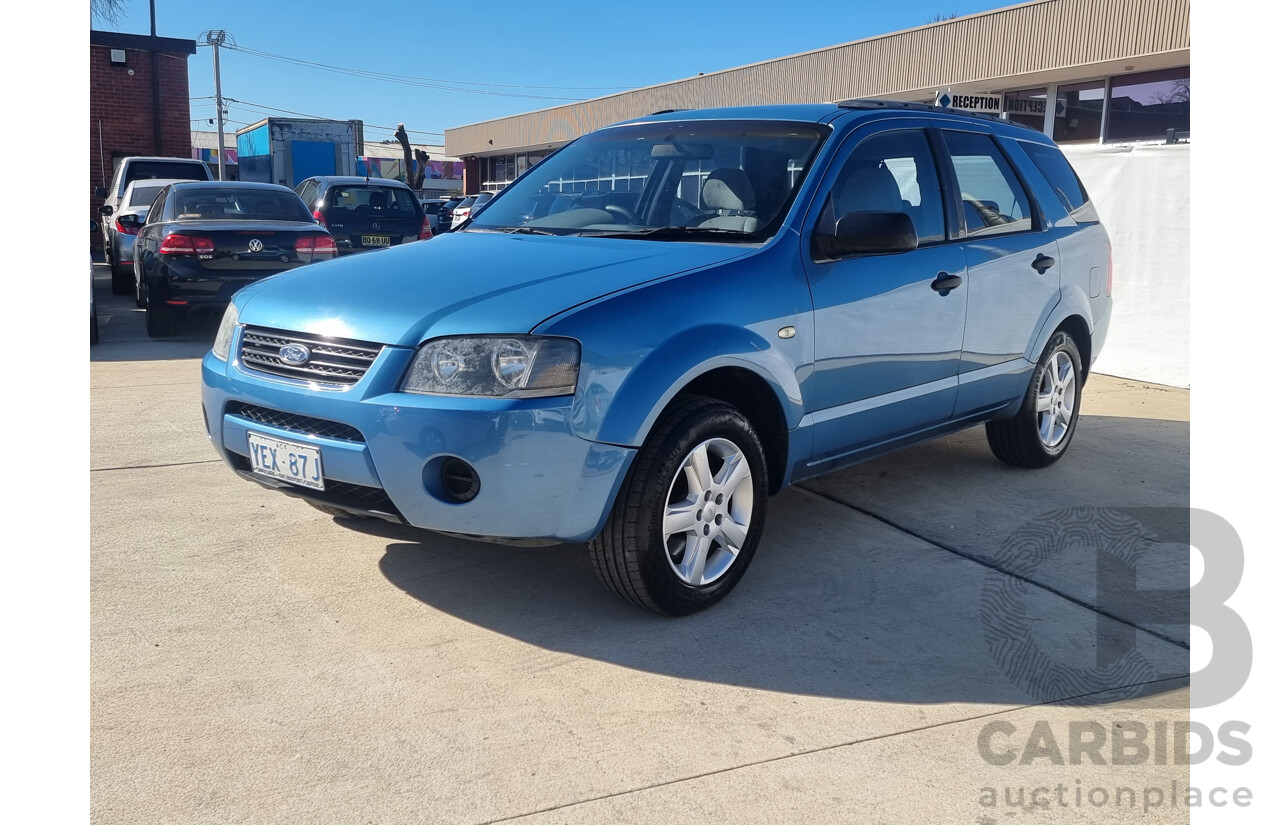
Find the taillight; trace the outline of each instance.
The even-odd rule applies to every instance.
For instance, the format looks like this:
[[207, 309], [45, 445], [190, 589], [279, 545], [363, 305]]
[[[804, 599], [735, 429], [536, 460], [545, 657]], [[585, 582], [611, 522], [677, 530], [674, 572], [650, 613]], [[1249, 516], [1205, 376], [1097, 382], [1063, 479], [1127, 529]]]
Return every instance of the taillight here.
[[159, 249], [159, 254], [213, 254], [215, 247], [211, 238], [173, 233], [164, 238]]
[[136, 225], [127, 226], [122, 224], [118, 218], [115, 222], [115, 230], [121, 233], [131, 235], [136, 235], [139, 231], [140, 227]]
[[302, 262], [309, 263], [315, 260], [323, 260], [331, 258], [337, 254], [336, 242], [330, 235], [319, 235], [317, 236], [301, 236], [295, 242], [295, 251]]
[[419, 235], [419, 240], [431, 239], [433, 236], [431, 231], [429, 218], [424, 216], [424, 218]]
[[327, 230], [327, 223], [323, 215], [319, 209], [315, 209], [312, 214], [313, 218], [319, 223], [319, 225]]
[[1106, 286], [1106, 296], [1110, 297], [1112, 295], [1113, 277], [1113, 269], [1112, 254], [1109, 247], [1108, 254], [1108, 266]]

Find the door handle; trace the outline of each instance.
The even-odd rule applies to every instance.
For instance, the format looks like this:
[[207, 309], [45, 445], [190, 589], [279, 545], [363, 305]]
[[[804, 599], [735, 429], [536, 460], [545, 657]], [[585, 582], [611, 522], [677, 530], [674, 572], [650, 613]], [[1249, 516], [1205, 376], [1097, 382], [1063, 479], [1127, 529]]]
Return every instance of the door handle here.
[[1037, 256], [1031, 265], [1039, 274], [1043, 274], [1056, 263], [1055, 258], [1040, 253]]
[[944, 271], [938, 273], [937, 277], [931, 284], [931, 288], [939, 293], [940, 295], [945, 296], [952, 290], [958, 288], [962, 283], [962, 277], [959, 275], [951, 274]]

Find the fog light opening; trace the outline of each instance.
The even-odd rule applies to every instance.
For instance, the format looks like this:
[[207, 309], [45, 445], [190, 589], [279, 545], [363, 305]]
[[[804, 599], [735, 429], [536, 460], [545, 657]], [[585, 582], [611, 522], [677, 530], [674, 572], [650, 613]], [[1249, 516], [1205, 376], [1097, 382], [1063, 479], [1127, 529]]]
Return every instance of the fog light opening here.
[[445, 496], [457, 503], [465, 503], [471, 501], [478, 495], [480, 488], [480, 481], [478, 475], [472, 466], [463, 460], [453, 457], [448, 457], [440, 464], [440, 483]]

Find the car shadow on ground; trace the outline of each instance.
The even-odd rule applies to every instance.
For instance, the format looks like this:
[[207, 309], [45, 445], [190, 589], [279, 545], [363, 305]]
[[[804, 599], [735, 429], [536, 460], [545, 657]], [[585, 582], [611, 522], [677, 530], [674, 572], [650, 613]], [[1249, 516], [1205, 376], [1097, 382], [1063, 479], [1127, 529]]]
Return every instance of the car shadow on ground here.
[[[959, 438], [916, 448], [826, 476], [816, 491], [793, 489], [771, 500], [765, 535], [751, 568], [733, 595], [707, 612], [675, 620], [651, 615], [616, 599], [596, 581], [584, 547], [514, 548], [460, 540], [377, 521], [338, 520], [345, 526], [390, 540], [379, 566], [389, 582], [423, 603], [468, 622], [546, 649], [662, 675], [801, 694], [909, 703], [965, 702], [1091, 704], [1099, 691], [1129, 686], [1123, 697], [1163, 694], [1186, 683], [1190, 653], [1176, 629], [1111, 619], [1094, 610], [1100, 578], [1098, 548], [1070, 542], [1045, 568], [1000, 569], [1009, 560], [964, 549], [1000, 545], [1033, 517], [1098, 496], [1098, 487], [1080, 489], [1072, 479], [1088, 476], [1101, 442], [1141, 444], [1153, 425], [1164, 427], [1173, 441], [1187, 437], [1187, 423], [1093, 416], [1082, 421], [1076, 455], [1047, 471], [1030, 473], [998, 465], [985, 450], [980, 428]], [[949, 498], [980, 512], [998, 481], [1011, 484], [1039, 508], [994, 524], [990, 513], [967, 522], [942, 516], [900, 529], [875, 516], [883, 503]], [[1183, 537], [1146, 535], [1161, 580], [1189, 581], [1189, 553]], [[1160, 491], [1153, 498], [1112, 496], [1105, 504], [1186, 506]], [[1170, 464], [1168, 455], [1148, 453], [1148, 459], [1122, 463], [1130, 474], [1148, 474], [1152, 464]], [[858, 489], [875, 491], [862, 497], [860, 513], [832, 499]], [[1117, 494], [1129, 479], [1113, 478]], [[1170, 492], [1177, 493], [1178, 466]]]

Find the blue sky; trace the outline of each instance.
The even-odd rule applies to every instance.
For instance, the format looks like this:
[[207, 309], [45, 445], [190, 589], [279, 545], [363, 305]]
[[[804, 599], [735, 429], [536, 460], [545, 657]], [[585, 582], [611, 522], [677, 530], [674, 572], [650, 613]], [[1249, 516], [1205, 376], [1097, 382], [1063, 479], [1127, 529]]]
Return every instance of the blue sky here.
[[[566, 103], [558, 98], [583, 99], [669, 81], [927, 24], [937, 14], [971, 14], [1014, 4], [992, 0], [900, 0], [896, 2], [763, 2], [759, 0], [693, 5], [684, 0], [650, 0], [629, 5], [549, 0], [539, 3], [433, 4], [392, 0], [358, 3], [331, 0], [213, 0], [155, 0], [158, 35], [199, 40], [207, 29], [225, 29], [240, 47], [289, 59], [412, 78], [413, 85], [340, 73], [225, 48], [221, 53], [222, 95], [241, 103], [229, 103], [228, 132], [272, 114], [267, 107], [326, 118], [365, 120], [368, 141], [392, 137], [372, 127], [405, 124], [414, 142], [439, 143], [443, 129]], [[211, 49], [202, 46], [188, 64], [194, 128], [212, 130], [214, 77]], [[94, 19], [93, 28], [143, 34], [150, 33], [148, 0], [125, 0], [125, 13], [117, 25]]]

